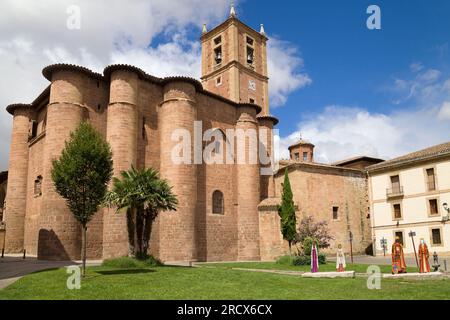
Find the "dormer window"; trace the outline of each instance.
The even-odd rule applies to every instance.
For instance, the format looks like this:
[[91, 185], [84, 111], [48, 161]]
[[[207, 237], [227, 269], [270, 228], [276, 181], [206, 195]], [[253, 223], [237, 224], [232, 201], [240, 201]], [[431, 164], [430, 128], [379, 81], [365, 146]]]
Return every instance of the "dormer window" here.
[[222, 61], [222, 50], [221, 46], [220, 46], [215, 49], [214, 50], [215, 56], [215, 60], [216, 64], [220, 64]]

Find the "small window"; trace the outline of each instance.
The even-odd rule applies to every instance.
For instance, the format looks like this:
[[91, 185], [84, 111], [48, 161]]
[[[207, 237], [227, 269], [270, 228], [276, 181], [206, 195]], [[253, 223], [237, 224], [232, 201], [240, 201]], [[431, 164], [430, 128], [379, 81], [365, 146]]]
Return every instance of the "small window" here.
[[249, 102], [252, 104], [256, 103], [255, 102], [255, 100], [251, 98], [250, 97]]
[[214, 41], [214, 45], [218, 45], [221, 44], [221, 36], [219, 36], [215, 38]]
[[338, 220], [339, 217], [338, 213], [339, 207], [333, 207], [332, 212], [333, 221], [334, 220]]
[[442, 243], [441, 233], [441, 229], [439, 228], [434, 228], [431, 230], [432, 236], [432, 244], [435, 245], [441, 245]]
[[253, 46], [254, 42], [254, 41], [251, 37], [247, 36], [246, 39], [248, 45]]
[[220, 76], [216, 78], [216, 86], [218, 86], [222, 84], [222, 77]]
[[303, 161], [307, 161], [308, 159], [308, 152], [303, 152]]
[[42, 176], [38, 176], [35, 181], [34, 184], [34, 195], [37, 196], [41, 196], [42, 194], [42, 180], [43, 180]]
[[394, 219], [400, 219], [402, 218], [401, 205], [399, 204], [395, 204], [393, 205], [394, 215]]
[[37, 136], [38, 125], [37, 121], [33, 120], [30, 121], [29, 134], [29, 139], [33, 139], [34, 138]]
[[224, 203], [223, 194], [221, 191], [217, 190], [213, 192], [212, 203], [213, 201], [213, 214], [223, 214], [224, 212]]
[[436, 186], [435, 177], [434, 168], [430, 168], [426, 170], [427, 178], [427, 183], [428, 191], [432, 191], [436, 190]]
[[437, 215], [439, 214], [438, 205], [437, 199], [429, 199], [429, 211], [430, 215]]
[[299, 161], [300, 157], [299, 159], [299, 153], [294, 153], [294, 159], [297, 161]]
[[222, 61], [222, 50], [221, 46], [220, 46], [215, 49], [214, 50], [215, 56], [215, 60], [216, 64], [220, 64]]
[[97, 107], [97, 111], [101, 111], [101, 104], [98, 104]]
[[146, 117], [143, 117], [142, 130], [142, 137], [145, 141], [146, 137], [146, 127], [145, 129], [146, 121]]
[[400, 244], [402, 244], [403, 247], [404, 245], [404, 241], [403, 232], [401, 231], [396, 231], [395, 234], [395, 240], [396, 240], [398, 236]]

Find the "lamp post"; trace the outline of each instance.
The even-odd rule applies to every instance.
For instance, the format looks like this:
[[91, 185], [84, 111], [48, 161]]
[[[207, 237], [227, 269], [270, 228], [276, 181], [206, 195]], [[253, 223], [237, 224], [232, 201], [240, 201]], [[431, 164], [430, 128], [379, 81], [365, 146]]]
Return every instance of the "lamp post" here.
[[386, 256], [387, 243], [387, 239], [383, 237], [384, 238], [380, 239], [382, 250], [383, 248], [383, 255]]
[[353, 235], [351, 231], [349, 231], [349, 239], [350, 245], [351, 261], [353, 265], [353, 246], [352, 248]]
[[419, 266], [416, 250], [414, 240], [414, 236], [416, 236], [416, 232], [410, 231], [409, 234], [410, 238], [411, 236], [414, 251], [416, 263], [418, 268], [419, 268]]

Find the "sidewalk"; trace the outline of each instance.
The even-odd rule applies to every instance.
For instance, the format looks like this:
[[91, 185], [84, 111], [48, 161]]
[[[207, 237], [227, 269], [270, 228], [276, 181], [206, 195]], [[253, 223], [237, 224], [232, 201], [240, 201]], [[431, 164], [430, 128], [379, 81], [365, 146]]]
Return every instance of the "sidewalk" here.
[[[28, 256], [24, 260], [21, 255], [5, 255], [5, 257], [0, 259], [0, 289], [4, 288], [21, 278], [21, 277], [30, 273], [47, 269], [60, 268], [62, 267], [81, 264], [81, 261], [53, 261], [39, 260], [35, 257]], [[87, 261], [87, 265], [91, 266], [100, 265], [102, 261], [98, 260], [91, 260]]]

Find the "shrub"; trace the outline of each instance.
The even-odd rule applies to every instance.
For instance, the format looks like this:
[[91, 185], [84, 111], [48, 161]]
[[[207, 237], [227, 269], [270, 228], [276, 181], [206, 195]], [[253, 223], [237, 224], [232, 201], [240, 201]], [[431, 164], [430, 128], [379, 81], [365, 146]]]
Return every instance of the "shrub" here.
[[303, 254], [308, 257], [311, 255], [312, 247], [315, 242], [317, 242], [314, 238], [310, 237], [305, 237], [307, 238], [304, 238], [301, 245], [302, 245]]
[[[276, 262], [277, 264], [298, 266], [309, 265], [311, 264], [311, 257], [307, 255], [301, 255], [293, 256], [285, 255], [287, 256], [282, 256], [278, 258]], [[318, 253], [318, 258], [319, 264], [326, 264], [326, 255], [322, 253]]]
[[133, 269], [149, 267], [161, 266], [164, 264], [159, 260], [152, 256], [148, 256], [141, 259], [137, 259], [129, 257], [123, 257], [103, 260], [102, 266], [107, 267], [125, 269]]
[[[306, 265], [310, 265], [311, 263], [311, 257], [306, 255], [302, 255], [298, 256], [295, 256], [293, 260], [293, 265], [298, 266]], [[322, 253], [319, 253], [318, 256], [318, 260], [319, 264], [326, 264], [326, 255]]]

